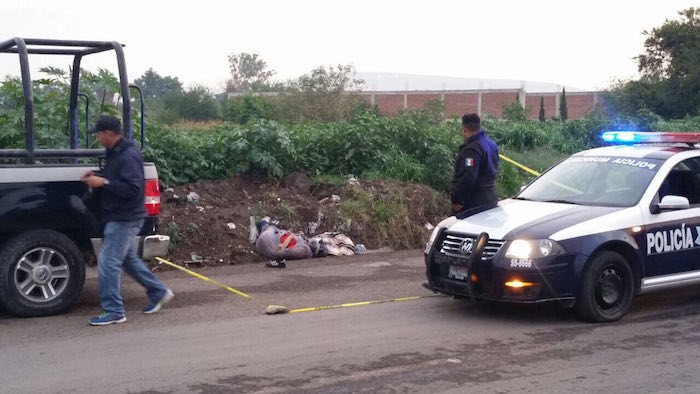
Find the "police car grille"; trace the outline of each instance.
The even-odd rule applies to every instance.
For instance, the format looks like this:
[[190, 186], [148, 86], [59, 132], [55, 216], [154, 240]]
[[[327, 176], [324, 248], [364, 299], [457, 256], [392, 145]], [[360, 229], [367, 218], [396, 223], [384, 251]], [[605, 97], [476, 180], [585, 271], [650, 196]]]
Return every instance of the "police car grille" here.
[[[467, 257], [471, 255], [471, 251], [466, 254], [461, 253], [460, 248], [465, 239], [470, 238], [475, 248], [476, 242], [476, 236], [466, 235], [447, 234], [442, 243], [440, 253], [451, 256], [458, 257]], [[494, 256], [506, 241], [500, 240], [490, 239], [487, 243], [482, 254], [481, 260], [488, 260], [494, 257]]]

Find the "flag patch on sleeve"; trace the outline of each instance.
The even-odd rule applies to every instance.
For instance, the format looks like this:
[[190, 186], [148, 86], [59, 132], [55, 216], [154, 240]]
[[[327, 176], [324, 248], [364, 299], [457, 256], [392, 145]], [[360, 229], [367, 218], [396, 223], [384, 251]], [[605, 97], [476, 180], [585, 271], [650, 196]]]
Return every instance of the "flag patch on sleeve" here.
[[465, 166], [468, 167], [473, 167], [474, 163], [474, 162], [473, 158], [466, 158], [465, 161]]

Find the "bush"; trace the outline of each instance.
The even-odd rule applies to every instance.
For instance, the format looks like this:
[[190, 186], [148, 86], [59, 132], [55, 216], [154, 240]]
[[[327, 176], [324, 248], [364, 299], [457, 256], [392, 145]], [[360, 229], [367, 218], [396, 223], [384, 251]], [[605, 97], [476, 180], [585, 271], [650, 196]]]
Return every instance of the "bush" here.
[[385, 156], [382, 164], [377, 168], [372, 168], [366, 171], [361, 174], [362, 178], [369, 179], [377, 179], [386, 178], [398, 180], [406, 182], [417, 183], [423, 183], [426, 179], [426, 167], [409, 154], [399, 151], [391, 151]]
[[510, 121], [523, 121], [527, 120], [527, 109], [522, 106], [517, 95], [515, 102], [510, 104], [502, 104], [502, 113], [503, 119]]
[[[440, 102], [434, 102], [426, 110], [405, 112], [390, 118], [381, 116], [375, 109], [357, 107], [343, 114], [348, 120], [330, 122], [308, 121], [283, 124], [261, 118], [276, 117], [267, 96], [244, 96], [228, 102], [225, 113], [230, 122], [188, 123], [170, 126], [149, 121], [145, 159], [156, 163], [162, 184], [173, 185], [204, 179], [222, 178], [242, 174], [275, 179], [295, 171], [305, 172], [313, 177], [331, 176], [343, 179], [352, 174], [368, 178], [390, 178], [408, 182], [424, 183], [441, 192], [449, 191], [455, 155], [462, 141], [459, 118], [446, 119]], [[646, 110], [639, 110], [634, 117], [607, 118], [601, 111], [594, 111], [584, 119], [569, 121], [505, 121], [484, 117], [483, 125], [502, 151], [526, 165], [541, 171], [568, 154], [600, 145], [599, 134], [606, 129], [632, 129], [671, 131], [697, 131], [700, 127], [700, 116], [683, 120], [664, 120]], [[68, 147], [66, 76], [55, 70], [47, 70], [50, 78], [35, 81], [36, 139], [38, 147]], [[24, 146], [24, 113], [20, 80], [9, 78], [0, 84], [0, 144], [6, 148]], [[514, 194], [530, 177], [503, 161], [498, 180], [498, 191], [501, 196]], [[99, 102], [98, 97], [109, 97], [114, 80], [107, 73], [89, 74], [83, 87], [92, 98], [91, 102]], [[213, 116], [217, 104], [206, 89], [194, 89], [184, 94], [197, 103], [192, 109], [193, 119]], [[101, 112], [118, 114], [118, 110], [106, 99]], [[79, 119], [84, 119], [83, 108], [79, 106]], [[84, 144], [84, 132], [80, 132], [80, 145]]]
[[157, 165], [160, 181], [166, 185], [182, 184], [200, 179], [217, 179], [239, 174], [276, 178], [283, 176], [286, 168], [290, 168], [295, 156], [295, 150], [285, 129], [275, 122], [263, 120], [244, 126], [240, 126], [227, 123], [215, 126], [212, 130], [204, 132], [195, 132], [177, 131], [159, 126], [149, 128], [147, 135], [147, 145], [143, 156]]
[[218, 104], [209, 90], [209, 89], [203, 86], [195, 86], [187, 91], [177, 94], [172, 95], [165, 99], [164, 103], [164, 107], [177, 113], [179, 119], [182, 119], [194, 121], [211, 120], [220, 118]]
[[267, 97], [263, 96], [254, 96], [250, 94], [245, 95], [229, 99], [226, 102], [223, 115], [224, 119], [235, 123], [242, 124], [261, 119], [273, 119], [273, 105]]
[[[294, 123], [284, 126], [273, 121], [251, 120], [246, 126], [231, 123], [215, 124], [207, 129], [177, 130], [160, 126], [152, 127], [148, 133], [149, 147], [146, 152], [147, 158], [157, 162], [163, 183], [170, 184], [189, 182], [201, 178], [217, 178], [240, 174], [277, 178], [294, 171], [302, 171], [314, 176], [335, 176], [341, 178], [353, 175], [369, 178], [387, 178], [410, 182], [419, 182], [444, 192], [449, 190], [455, 154], [462, 141], [458, 119], [438, 120], [434, 113], [418, 112], [406, 112], [392, 118], [383, 117], [370, 110], [357, 112], [349, 122], [316, 122]], [[527, 166], [542, 171], [570, 153], [600, 145], [599, 135], [604, 130], [622, 126], [622, 120], [611, 121], [596, 111], [584, 119], [564, 122], [554, 121], [527, 121], [513, 122], [484, 119], [484, 127], [502, 150]], [[503, 162], [499, 179], [499, 195], [512, 195], [530, 176]], [[691, 130], [700, 126], [700, 117], [686, 122], [654, 120], [658, 126], [678, 130]]]
[[498, 120], [492, 121], [484, 121], [484, 127], [490, 136], [501, 146], [505, 146], [519, 150], [531, 149], [538, 146], [542, 146], [547, 142], [547, 132], [541, 122], [533, 121], [507, 122]]

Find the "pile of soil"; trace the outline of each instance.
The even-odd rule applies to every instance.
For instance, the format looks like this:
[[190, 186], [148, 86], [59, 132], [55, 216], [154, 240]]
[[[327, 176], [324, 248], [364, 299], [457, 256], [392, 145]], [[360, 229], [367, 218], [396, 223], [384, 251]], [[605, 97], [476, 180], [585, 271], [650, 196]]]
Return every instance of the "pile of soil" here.
[[328, 231], [342, 232], [350, 237], [356, 244], [361, 243], [369, 250], [382, 248], [401, 249], [422, 248], [430, 235], [432, 227], [449, 214], [448, 198], [426, 186], [385, 180], [360, 181], [356, 180], [340, 185], [314, 183], [303, 174], [293, 174], [278, 183], [242, 177], [219, 180], [203, 180], [161, 191], [160, 233], [170, 235], [172, 245], [169, 258], [182, 263], [192, 262], [205, 265], [234, 264], [265, 261], [254, 252], [254, 245], [249, 242], [250, 217], [257, 221], [265, 215], [280, 221], [279, 227], [309, 236]]

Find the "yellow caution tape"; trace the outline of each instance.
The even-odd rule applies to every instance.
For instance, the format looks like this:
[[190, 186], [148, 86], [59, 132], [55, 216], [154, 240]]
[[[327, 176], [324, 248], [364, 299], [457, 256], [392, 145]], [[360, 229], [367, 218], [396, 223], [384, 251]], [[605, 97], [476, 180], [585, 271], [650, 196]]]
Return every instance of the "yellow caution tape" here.
[[541, 174], [540, 173], [515, 161], [507, 157], [502, 154], [499, 154], [499, 157], [504, 160], [514, 165], [519, 168], [520, 168], [529, 173], [535, 176], [539, 176]]
[[[499, 157], [504, 160], [529, 173], [536, 176], [542, 175], [540, 173], [513, 160], [507, 157], [502, 154], [499, 154]], [[553, 183], [560, 187], [572, 192], [577, 193], [582, 193], [581, 191], [575, 188], [562, 184], [559, 182], [553, 181]]]
[[156, 257], [156, 260], [164, 264], [168, 265], [177, 269], [185, 272], [195, 277], [205, 281], [213, 284], [245, 298], [252, 299], [250, 295], [244, 293], [229, 286], [218, 282], [188, 269], [175, 264], [168, 261], [159, 257]]
[[289, 313], [296, 313], [317, 311], [335, 309], [349, 307], [363, 306], [384, 303], [405, 301], [416, 300], [423, 298], [433, 297], [437, 297], [441, 295], [427, 295], [425, 296], [414, 296], [380, 300], [356, 302], [339, 304], [304, 308], [299, 308], [290, 310]]
[[[414, 296], [372, 301], [366, 301], [314, 307], [300, 308], [294, 309], [287, 311], [286, 307], [275, 305], [268, 305], [268, 307], [275, 307], [282, 308], [278, 311], [274, 312], [267, 312], [268, 314], [285, 313], [295, 313], [317, 311], [342, 308], [347, 307], [351, 307], [403, 301], [416, 300], [423, 298], [433, 297], [437, 297], [441, 295], [428, 295], [424, 296]], [[262, 302], [262, 301], [240, 291], [183, 267], [156, 256], [156, 260], [162, 263], [187, 273], [197, 278], [210, 283], [227, 290], [235, 294], [257, 302]]]

